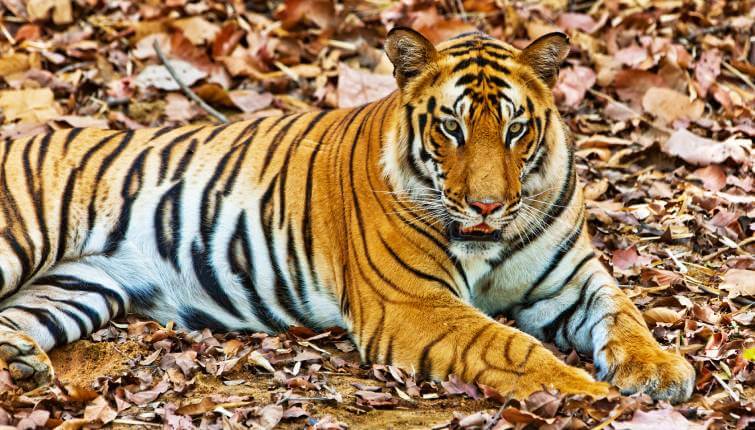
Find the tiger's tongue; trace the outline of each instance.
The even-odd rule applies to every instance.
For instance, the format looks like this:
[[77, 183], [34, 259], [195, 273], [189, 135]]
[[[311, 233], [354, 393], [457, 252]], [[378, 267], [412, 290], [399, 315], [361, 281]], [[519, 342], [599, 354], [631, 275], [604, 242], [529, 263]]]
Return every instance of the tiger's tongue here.
[[479, 233], [490, 234], [495, 230], [484, 222], [477, 225], [469, 227], [460, 227], [460, 232], [465, 234], [479, 232]]

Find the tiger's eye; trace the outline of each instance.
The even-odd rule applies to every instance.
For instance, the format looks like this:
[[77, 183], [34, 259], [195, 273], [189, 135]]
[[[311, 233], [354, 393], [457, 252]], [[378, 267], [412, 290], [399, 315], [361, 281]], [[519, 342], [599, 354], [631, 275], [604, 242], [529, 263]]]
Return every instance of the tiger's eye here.
[[514, 135], [518, 135], [519, 133], [523, 131], [524, 126], [520, 123], [514, 123], [509, 126], [509, 132]]
[[457, 131], [459, 127], [459, 123], [455, 120], [451, 119], [447, 119], [443, 121], [443, 125], [445, 129], [449, 132], [453, 132]]

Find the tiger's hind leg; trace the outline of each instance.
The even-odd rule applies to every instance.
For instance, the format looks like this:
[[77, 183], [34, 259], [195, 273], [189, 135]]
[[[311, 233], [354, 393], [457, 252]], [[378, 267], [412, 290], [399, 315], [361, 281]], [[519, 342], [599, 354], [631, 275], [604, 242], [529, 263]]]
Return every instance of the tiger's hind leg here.
[[0, 361], [4, 361], [16, 384], [27, 390], [51, 382], [54, 376], [53, 368], [45, 351], [85, 337], [111, 319], [128, 311], [129, 300], [125, 290], [103, 270], [85, 261], [60, 264], [23, 287], [0, 303]]

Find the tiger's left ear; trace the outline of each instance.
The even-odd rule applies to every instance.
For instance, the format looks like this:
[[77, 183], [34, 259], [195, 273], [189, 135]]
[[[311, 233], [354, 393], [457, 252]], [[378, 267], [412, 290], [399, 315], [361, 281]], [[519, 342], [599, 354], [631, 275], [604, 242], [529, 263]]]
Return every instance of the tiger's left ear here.
[[386, 54], [394, 66], [394, 72], [399, 88], [404, 88], [406, 84], [424, 68], [434, 60], [437, 54], [433, 44], [420, 33], [407, 27], [394, 27], [387, 35], [384, 46]]
[[531, 67], [539, 78], [543, 80], [549, 87], [553, 87], [557, 81], [560, 64], [565, 60], [569, 52], [569, 39], [566, 34], [559, 32], [553, 32], [542, 36], [537, 39], [521, 51], [519, 55], [519, 61]]

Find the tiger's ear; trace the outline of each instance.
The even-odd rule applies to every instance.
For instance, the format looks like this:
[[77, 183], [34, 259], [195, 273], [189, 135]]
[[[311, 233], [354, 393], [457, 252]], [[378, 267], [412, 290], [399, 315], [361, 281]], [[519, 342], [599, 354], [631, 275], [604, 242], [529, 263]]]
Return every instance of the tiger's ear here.
[[397, 81], [399, 88], [403, 89], [405, 85], [425, 67], [434, 60], [437, 54], [435, 49], [432, 43], [417, 31], [404, 27], [394, 27], [388, 34], [385, 41], [385, 50], [388, 57], [394, 66], [394, 75]]
[[560, 64], [565, 60], [569, 52], [569, 39], [566, 34], [559, 32], [552, 32], [538, 38], [521, 51], [519, 55], [519, 61], [531, 67], [539, 78], [543, 80], [549, 87], [553, 87], [557, 81]]

